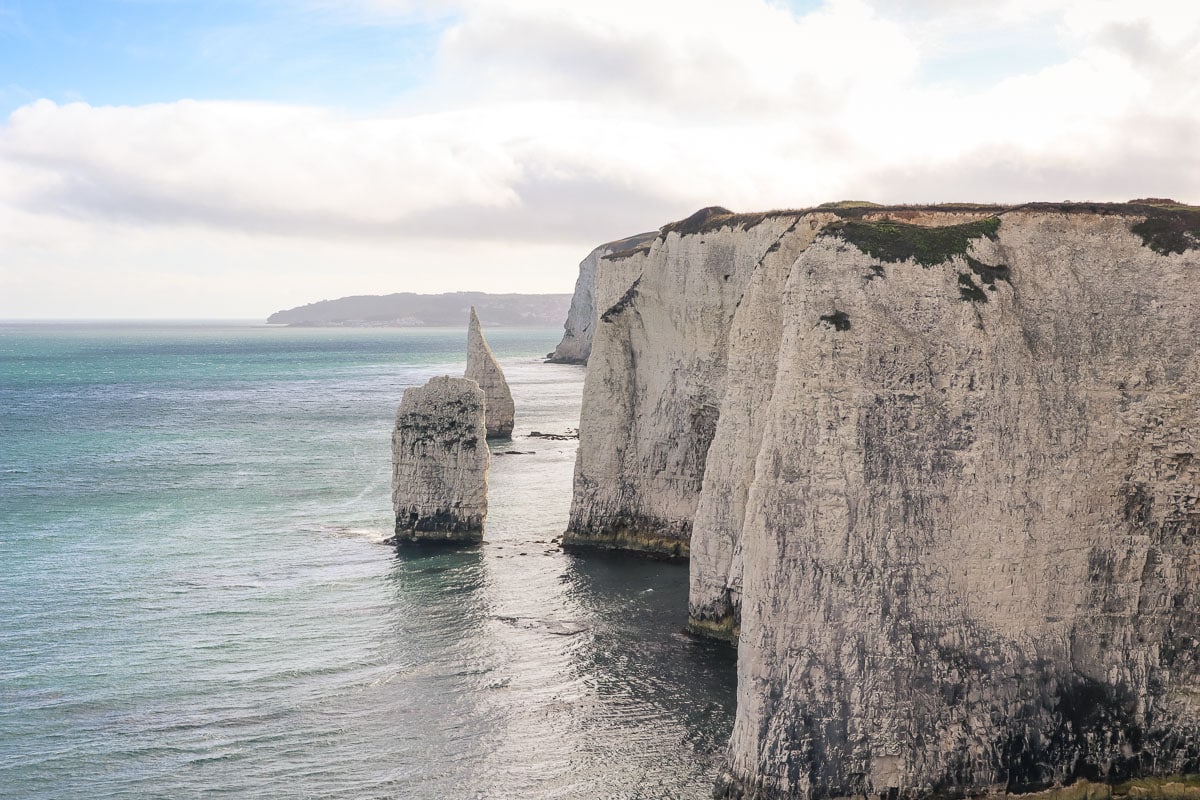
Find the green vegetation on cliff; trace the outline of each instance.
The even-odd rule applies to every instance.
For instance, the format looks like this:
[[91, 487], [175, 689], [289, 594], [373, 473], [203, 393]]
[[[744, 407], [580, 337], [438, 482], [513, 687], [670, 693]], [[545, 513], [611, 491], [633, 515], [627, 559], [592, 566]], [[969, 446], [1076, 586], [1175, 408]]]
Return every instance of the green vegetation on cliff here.
[[852, 219], [830, 225], [826, 230], [836, 234], [865, 253], [886, 262], [899, 262], [912, 259], [922, 266], [929, 267], [942, 263], [957, 255], [966, 257], [971, 241], [985, 236], [995, 240], [1000, 222], [999, 218], [993, 216], [980, 220], [957, 225], [930, 227], [908, 224], [886, 219], [868, 221]]
[[[812, 209], [789, 210], [785, 209], [751, 213], [736, 213], [718, 206], [704, 208], [687, 218], [662, 227], [659, 234], [702, 235], [724, 227], [750, 229], [766, 219], [782, 216], [801, 216], [814, 211], [831, 213], [841, 218], [826, 229], [839, 234], [863, 251], [885, 261], [897, 262], [912, 258], [926, 267], [943, 262], [955, 255], [965, 256], [970, 241], [981, 236], [996, 238], [1000, 214], [1017, 211], [1083, 214], [1144, 216], [1143, 220], [1132, 225], [1131, 231], [1141, 237], [1144, 245], [1164, 255], [1200, 249], [1200, 207], [1183, 204], [1169, 199], [1145, 198], [1122, 203], [1067, 202], [1059, 203], [1029, 203], [1012, 206], [966, 203], [885, 206], [867, 201], [850, 200], [824, 203]], [[940, 226], [913, 225], [896, 219], [930, 212], [991, 215], [986, 218], [958, 225]], [[608, 256], [614, 259], [648, 252], [648, 244]], [[989, 285], [994, 281], [972, 269]]]
[[1181, 254], [1192, 249], [1200, 249], [1200, 207], [1184, 205], [1171, 200], [1146, 199], [1132, 202], [1145, 205], [1147, 214], [1145, 220], [1132, 226], [1132, 232], [1141, 237], [1144, 245], [1164, 255], [1175, 253]]

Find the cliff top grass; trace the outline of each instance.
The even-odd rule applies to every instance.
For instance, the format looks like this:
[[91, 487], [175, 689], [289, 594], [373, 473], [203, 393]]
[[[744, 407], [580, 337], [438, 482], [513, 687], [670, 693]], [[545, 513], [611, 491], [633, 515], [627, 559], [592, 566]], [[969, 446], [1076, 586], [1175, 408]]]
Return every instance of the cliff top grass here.
[[[768, 219], [783, 217], [798, 217], [811, 213], [831, 213], [843, 219], [841, 230], [850, 229], [850, 236], [883, 252], [901, 251], [907, 247], [912, 249], [911, 256], [927, 267], [956, 254], [965, 255], [965, 245], [960, 241], [965, 229], [981, 223], [991, 226], [1004, 214], [1018, 212], [1135, 216], [1145, 218], [1130, 229], [1142, 239], [1144, 245], [1164, 255], [1200, 249], [1200, 207], [1165, 198], [1140, 198], [1123, 203], [1065, 202], [1036, 202], [1014, 205], [963, 203], [883, 205], [863, 200], [847, 200], [825, 203], [813, 208], [783, 209], [749, 213], [737, 213], [720, 206], [705, 207], [684, 219], [663, 225], [655, 238], [637, 240], [637, 244], [604, 257], [615, 260], [648, 253], [651, 241], [675, 232], [681, 236], [701, 235], [727, 227], [749, 229]], [[987, 219], [956, 225], [936, 227], [911, 225], [902, 220], [929, 213], [988, 215]], [[927, 236], [911, 229], [945, 232]], [[884, 240], [897, 236], [900, 241], [890, 244]], [[849, 227], [856, 222], [873, 228]], [[940, 259], [929, 263], [928, 259], [941, 255]], [[903, 260], [880, 256], [881, 260]], [[995, 229], [985, 234], [994, 238]], [[882, 214], [892, 219], [878, 219]]]
[[[863, 200], [844, 200], [826, 203], [811, 208], [779, 209], [760, 212], [738, 213], [719, 206], [705, 207], [685, 219], [666, 224], [660, 230], [660, 238], [674, 232], [682, 236], [703, 234], [727, 227], [749, 229], [768, 219], [784, 217], [799, 217], [810, 213], [821, 212], [832, 213], [844, 219], [856, 219], [882, 213], [901, 216], [934, 212], [955, 213], [997, 214], [1011, 207], [991, 204], [953, 203], [927, 205], [885, 205]], [[627, 253], [614, 253], [609, 258], [625, 257]]]
[[844, 219], [857, 219], [884, 214], [900, 219], [931, 213], [964, 214], [999, 214], [1010, 207], [994, 204], [962, 203], [881, 205], [864, 201], [843, 201], [838, 203], [822, 204], [813, 211], [829, 211]]
[[[662, 226], [654, 238], [664, 238], [671, 233], [677, 233], [681, 236], [704, 234], [725, 227], [741, 227], [747, 229], [752, 228], [768, 218], [791, 215], [798, 216], [805, 214], [805, 210], [782, 210], [744, 214], [739, 214], [720, 206], [712, 206], [703, 208], [686, 218]], [[604, 260], [617, 260], [648, 253], [650, 249], [650, 241], [645, 241], [605, 256]]]
[[880, 204], [869, 201], [845, 200], [844, 201], [826, 202], [817, 206], [817, 210], [832, 210], [830, 211], [860, 208], [872, 208], [876, 209], [884, 207]]
[[659, 235], [659, 230], [638, 234], [622, 239], [607, 243], [612, 252], [602, 256], [602, 260], [612, 260], [626, 258], [636, 254], [649, 254], [650, 245]]
[[602, 260], [608, 260], [608, 261], [625, 259], [638, 255], [648, 255], [651, 248], [651, 243], [645, 243], [610, 253], [606, 255], [602, 256]]
[[798, 216], [804, 214], [806, 210], [779, 210], [749, 213], [736, 213], [719, 206], [712, 206], [700, 210], [685, 219], [667, 224], [660, 229], [660, 237], [674, 232], [683, 236], [706, 233], [725, 227], [741, 227], [747, 229], [754, 227], [769, 218], [784, 216]]
[[1133, 225], [1131, 231], [1142, 239], [1144, 245], [1161, 254], [1180, 253], [1200, 248], [1200, 206], [1194, 206], [1163, 198], [1142, 198], [1123, 203], [1030, 203], [1010, 209], [1016, 211], [1042, 211], [1062, 213], [1083, 213], [1103, 215], [1142, 216], [1144, 220]]
[[1173, 200], [1152, 198], [1132, 201], [1131, 204], [1139, 204], [1153, 210], [1147, 213], [1145, 220], [1132, 226], [1131, 231], [1142, 238], [1144, 245], [1164, 255], [1175, 253], [1181, 254], [1188, 250], [1200, 248], [1200, 207], [1181, 204]]

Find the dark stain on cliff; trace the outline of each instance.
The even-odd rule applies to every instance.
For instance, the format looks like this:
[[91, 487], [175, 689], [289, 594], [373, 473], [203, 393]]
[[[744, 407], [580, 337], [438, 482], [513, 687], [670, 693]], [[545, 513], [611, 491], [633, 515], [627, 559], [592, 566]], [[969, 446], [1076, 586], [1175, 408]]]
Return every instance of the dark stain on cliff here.
[[710, 404], [703, 404], [689, 411], [688, 427], [692, 434], [683, 462], [684, 475], [703, 475], [708, 450], [714, 437], [719, 417], [719, 408]]
[[463, 429], [461, 421], [465, 416], [475, 413], [479, 408], [462, 401], [453, 400], [444, 403], [433, 413], [420, 410], [407, 411], [397, 419], [396, 428], [408, 432], [407, 441], [409, 453], [414, 453], [419, 446], [438, 444], [447, 451], [459, 447], [475, 450], [477, 443], [470, 432]]
[[1003, 763], [1007, 770], [1006, 790], [1012, 794], [1039, 791], [1081, 780], [1118, 784], [1146, 771], [1143, 728], [1136, 720], [1136, 700], [1119, 688], [1080, 676], [1062, 678], [1055, 693], [1046, 697], [1049, 708], [1029, 707], [1030, 718], [1010, 727], [1010, 734], [1003, 747]]
[[988, 302], [987, 294], [978, 286], [974, 282], [971, 276], [965, 273], [960, 273], [958, 277], [958, 283], [960, 295], [960, 299], [971, 302], [982, 303]]
[[631, 305], [636, 299], [638, 295], [638, 287], [642, 278], [640, 275], [627, 290], [619, 300], [601, 315], [600, 320], [606, 323], [611, 322]]
[[985, 284], [994, 289], [996, 282], [1001, 281], [1011, 283], [1009, 267], [1005, 264], [989, 265], [969, 256], [965, 256], [966, 263], [971, 271]]
[[836, 309], [833, 313], [820, 316], [820, 321], [840, 332], [851, 330], [851, 324], [849, 315], [845, 312]]
[[1138, 483], [1133, 483], [1126, 486], [1123, 491], [1122, 511], [1125, 521], [1133, 528], [1141, 530], [1151, 525], [1153, 518], [1154, 498], [1145, 485]]

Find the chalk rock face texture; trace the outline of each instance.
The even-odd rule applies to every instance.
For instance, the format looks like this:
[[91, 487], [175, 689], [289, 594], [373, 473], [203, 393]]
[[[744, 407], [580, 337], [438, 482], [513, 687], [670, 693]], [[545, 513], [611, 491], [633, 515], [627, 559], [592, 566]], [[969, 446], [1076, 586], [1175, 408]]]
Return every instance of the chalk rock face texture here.
[[762, 439], [765, 407], [773, 391], [784, 307], [779, 301], [794, 261], [826, 225], [838, 218], [830, 214], [813, 214], [795, 219], [757, 264], [732, 319], [728, 343], [727, 378], [717, 424], [709, 450], [691, 536], [691, 550], [689, 626], [694, 632], [734, 640], [740, 619], [741, 564], [740, 540], [748, 493]]
[[[1072, 781], [1200, 771], [1200, 293], [1200, 213], [1136, 205], [827, 210], [763, 215], [714, 215], [685, 234], [667, 228], [633, 270], [613, 274], [630, 287], [598, 326], [585, 392], [572, 525], [595, 536], [635, 529], [634, 546], [663, 535], [691, 542], [692, 627], [739, 641], [738, 709], [721, 795], [759, 798], [910, 797], [1032, 790]], [[704, 463], [666, 457], [683, 443]], [[687, 378], [692, 374], [717, 384], [704, 391]]]
[[564, 328], [565, 332], [563, 338], [547, 359], [553, 363], [586, 364], [590, 355], [594, 330], [597, 323], [597, 312], [594, 297], [595, 276], [598, 264], [605, 256], [640, 247], [657, 237], [658, 231], [641, 234], [601, 245], [593, 250], [579, 265], [579, 272]]
[[475, 382], [484, 391], [486, 410], [486, 429], [488, 438], [510, 437], [514, 424], [514, 404], [509, 387], [502, 371], [491, 349], [483, 335], [476, 311], [472, 306], [469, 321], [467, 352], [467, 363], [464, 377]]
[[595, 298], [600, 314], [585, 382], [572, 508], [564, 545], [630, 549], [670, 556], [687, 556], [692, 523], [704, 473], [705, 458], [716, 427], [720, 402], [724, 393], [727, 342], [733, 313], [759, 261], [786, 233], [793, 219], [769, 219], [754, 227], [711, 236], [696, 234], [711, 217], [729, 213], [722, 209], [706, 209], [674, 227], [668, 226], [647, 248], [601, 261], [596, 271]]
[[406, 389], [399, 407], [392, 438], [393, 466], [393, 500], [396, 542], [481, 542], [487, 508], [487, 474], [490, 458], [485, 436], [483, 392], [475, 382], [467, 379], [442, 376], [433, 378], [423, 386]]

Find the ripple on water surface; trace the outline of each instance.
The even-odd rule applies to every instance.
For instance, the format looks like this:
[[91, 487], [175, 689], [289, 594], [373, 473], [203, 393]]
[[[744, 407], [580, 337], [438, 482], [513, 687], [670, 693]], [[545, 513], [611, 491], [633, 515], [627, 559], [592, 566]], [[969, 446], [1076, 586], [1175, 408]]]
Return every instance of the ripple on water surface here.
[[500, 330], [487, 334], [510, 378], [518, 409], [517, 438], [493, 446], [487, 542], [478, 548], [396, 552], [377, 543], [389, 533], [389, 429], [402, 390], [437, 373], [462, 373], [464, 331], [286, 330], [245, 327], [0, 326], [0, 433], [6, 449], [0, 484], [0, 763], [0, 797], [667, 798], [707, 796], [733, 718], [733, 652], [696, 643], [679, 634], [686, 609], [686, 567], [644, 561], [566, 556], [551, 542], [565, 527], [576, 442], [529, 438], [530, 430], [563, 431], [577, 426], [582, 369], [539, 363], [560, 332]]

